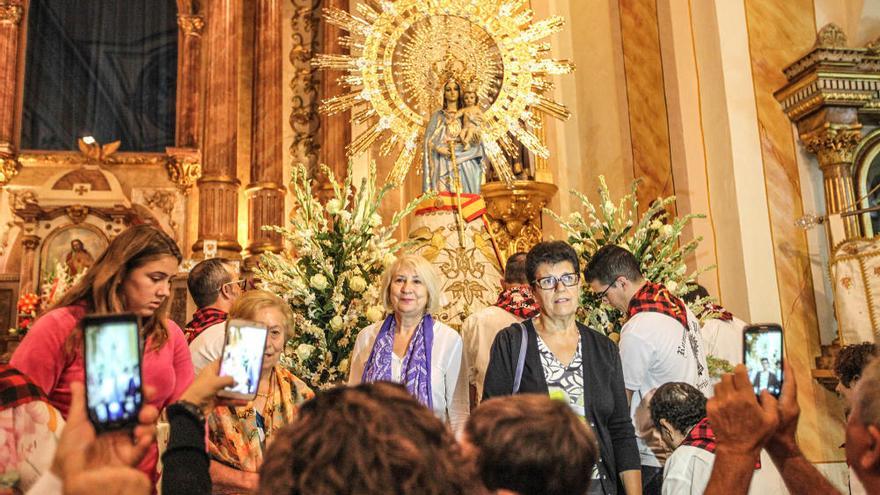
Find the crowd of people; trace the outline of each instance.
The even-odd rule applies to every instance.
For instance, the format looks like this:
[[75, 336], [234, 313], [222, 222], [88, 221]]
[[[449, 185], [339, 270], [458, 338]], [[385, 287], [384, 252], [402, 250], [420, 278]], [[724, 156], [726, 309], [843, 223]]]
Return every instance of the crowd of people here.
[[[63, 299], [38, 319], [8, 364], [0, 367], [0, 475], [17, 477], [16, 491], [37, 494], [65, 493], [148, 494], [160, 487], [163, 494], [255, 493], [262, 494], [374, 494], [549, 495], [699, 493], [732, 495], [749, 493], [765, 450], [791, 494], [839, 493], [801, 453], [794, 436], [799, 414], [795, 376], [786, 369], [778, 400], [766, 390], [756, 397], [752, 378], [741, 364], [712, 385], [705, 347], [727, 337], [722, 325], [707, 336], [686, 304], [661, 284], [645, 279], [634, 256], [621, 247], [605, 246], [583, 268], [574, 249], [563, 241], [543, 242], [509, 258], [497, 303], [467, 318], [460, 333], [436, 319], [441, 283], [431, 264], [417, 255], [402, 255], [388, 267], [382, 281], [386, 318], [363, 329], [355, 341], [348, 384], [316, 392], [278, 363], [286, 340], [295, 329], [289, 306], [274, 293], [247, 289], [231, 261], [206, 259], [192, 270], [187, 283], [198, 309], [183, 331], [169, 319], [170, 283], [182, 256], [173, 241], [157, 229], [137, 225], [119, 234]], [[135, 313], [142, 319], [144, 403], [134, 430], [96, 433], [86, 410], [80, 323], [84, 315], [121, 313]], [[871, 343], [842, 349], [835, 368], [848, 410], [846, 459], [865, 493], [880, 493], [880, 362]], [[228, 319], [253, 320], [269, 329], [254, 401], [221, 399], [216, 394], [234, 381], [218, 373]], [[587, 287], [627, 316], [618, 343], [577, 321], [580, 293]], [[159, 473], [156, 424], [161, 412], [170, 427]], [[726, 325], [728, 313], [715, 306], [712, 310]]]

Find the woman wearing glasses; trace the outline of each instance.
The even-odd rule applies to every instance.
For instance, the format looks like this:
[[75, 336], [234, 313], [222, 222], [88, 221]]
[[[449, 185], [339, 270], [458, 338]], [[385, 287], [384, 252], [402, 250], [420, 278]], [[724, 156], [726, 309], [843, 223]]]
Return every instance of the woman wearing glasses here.
[[519, 393], [542, 393], [566, 402], [596, 433], [600, 449], [600, 458], [592, 473], [588, 494], [641, 494], [640, 461], [626, 396], [620, 359], [616, 345], [604, 335], [576, 322], [581, 286], [579, 259], [573, 248], [562, 240], [538, 243], [526, 256], [526, 274], [542, 311], [539, 316], [508, 327], [498, 334], [491, 349], [482, 399]]

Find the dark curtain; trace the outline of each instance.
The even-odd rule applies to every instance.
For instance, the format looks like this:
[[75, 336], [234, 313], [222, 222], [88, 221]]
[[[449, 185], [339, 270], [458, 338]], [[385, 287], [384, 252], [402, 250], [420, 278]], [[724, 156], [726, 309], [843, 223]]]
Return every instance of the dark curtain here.
[[28, 15], [27, 50], [21, 144], [22, 149], [73, 150], [79, 137], [93, 135], [101, 144], [121, 139], [121, 150], [162, 152], [166, 146], [174, 146], [175, 118], [175, 96], [177, 72], [177, 32], [175, 0], [31, 0]]

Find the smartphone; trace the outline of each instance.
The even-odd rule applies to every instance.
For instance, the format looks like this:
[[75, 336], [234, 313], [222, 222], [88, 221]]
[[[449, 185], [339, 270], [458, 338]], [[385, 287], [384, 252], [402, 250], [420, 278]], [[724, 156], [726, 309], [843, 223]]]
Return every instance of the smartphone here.
[[235, 384], [219, 391], [218, 396], [236, 399], [253, 400], [256, 396], [258, 388], [268, 331], [266, 327], [258, 323], [242, 320], [229, 320], [226, 327], [225, 340], [222, 354], [219, 375], [224, 376], [230, 376], [234, 378]]
[[86, 398], [88, 415], [97, 432], [101, 432], [135, 427], [138, 422], [138, 416], [143, 403], [142, 380], [142, 347], [139, 318], [133, 314], [115, 314], [117, 315], [86, 316], [82, 321], [86, 388]]
[[784, 378], [783, 373], [784, 351], [783, 328], [777, 324], [757, 324], [745, 327], [743, 334], [743, 361], [747, 368], [750, 379], [756, 394], [760, 395], [761, 391], [767, 389], [773, 396], [778, 398], [781, 392]]

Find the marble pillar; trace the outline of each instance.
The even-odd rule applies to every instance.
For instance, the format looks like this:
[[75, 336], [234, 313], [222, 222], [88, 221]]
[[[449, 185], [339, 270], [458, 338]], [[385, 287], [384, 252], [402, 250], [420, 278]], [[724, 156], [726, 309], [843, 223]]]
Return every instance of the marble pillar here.
[[253, 133], [250, 182], [247, 188], [249, 218], [247, 255], [249, 264], [254, 262], [259, 254], [267, 251], [280, 252], [283, 248], [281, 237], [278, 233], [262, 230], [265, 225], [284, 225], [284, 192], [282, 172], [282, 67], [281, 44], [281, 15], [280, 0], [265, 0], [257, 3], [255, 38], [254, 68]]
[[3, 62], [0, 66], [0, 185], [5, 184], [18, 173], [20, 166], [17, 160], [17, 145], [18, 141], [16, 119], [18, 79], [18, 74], [21, 63], [20, 56], [24, 53], [20, 50], [21, 32], [21, 26], [24, 15], [23, 5], [20, 0], [0, 2], [0, 58]]
[[240, 258], [241, 247], [237, 239], [238, 197], [240, 182], [237, 177], [238, 121], [238, 107], [239, 47], [241, 32], [242, 6], [240, 0], [208, 0], [206, 4], [206, 50], [205, 119], [202, 143], [203, 155], [203, 175], [198, 182], [199, 192], [199, 216], [198, 239], [193, 247], [194, 253], [203, 251], [204, 240], [217, 240], [218, 256]]

